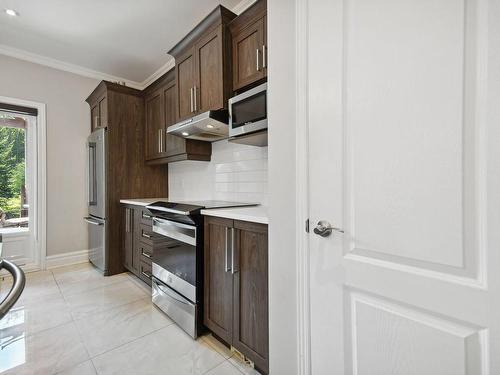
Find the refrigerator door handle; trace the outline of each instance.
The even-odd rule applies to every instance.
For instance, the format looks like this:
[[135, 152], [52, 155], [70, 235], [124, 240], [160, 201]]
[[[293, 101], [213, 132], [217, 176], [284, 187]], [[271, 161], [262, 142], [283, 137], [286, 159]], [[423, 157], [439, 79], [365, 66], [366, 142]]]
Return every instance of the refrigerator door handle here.
[[102, 222], [100, 222], [91, 218], [92, 217], [85, 217], [84, 220], [88, 223], [92, 225], [101, 226], [105, 224]]
[[89, 191], [89, 196], [88, 200], [90, 205], [88, 206], [97, 205], [97, 192], [96, 169], [96, 143], [92, 142], [89, 142], [88, 147], [89, 157], [88, 161], [89, 165], [88, 172]]

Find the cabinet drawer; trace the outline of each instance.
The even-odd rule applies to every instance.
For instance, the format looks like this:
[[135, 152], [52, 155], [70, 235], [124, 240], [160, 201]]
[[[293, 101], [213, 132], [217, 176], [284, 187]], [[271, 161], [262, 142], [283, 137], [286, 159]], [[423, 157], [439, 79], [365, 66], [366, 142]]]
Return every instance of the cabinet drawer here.
[[139, 277], [145, 282], [149, 285], [151, 285], [152, 271], [152, 267], [151, 263], [147, 263], [141, 260], [140, 264]]
[[140, 256], [142, 262], [150, 263], [152, 262], [153, 252], [153, 247], [142, 242], [141, 243], [139, 246], [139, 250]]
[[140, 214], [141, 216], [141, 224], [143, 224], [147, 226], [152, 227], [152, 216], [150, 212], [146, 210], [142, 210]]
[[147, 245], [152, 246], [153, 246], [155, 242], [161, 241], [162, 237], [159, 235], [153, 232], [152, 227], [153, 226], [142, 224], [141, 222], [140, 229], [140, 230], [138, 234], [140, 237], [141, 242]]

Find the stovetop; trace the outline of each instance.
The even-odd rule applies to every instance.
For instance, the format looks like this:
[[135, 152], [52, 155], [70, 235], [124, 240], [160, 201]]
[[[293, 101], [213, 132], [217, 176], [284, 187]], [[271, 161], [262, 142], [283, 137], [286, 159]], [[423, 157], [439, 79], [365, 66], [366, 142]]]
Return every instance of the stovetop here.
[[255, 206], [259, 204], [254, 203], [236, 202], [213, 200], [209, 200], [205, 201], [193, 201], [165, 202], [163, 201], [155, 202], [145, 207], [153, 212], [157, 211], [177, 214], [184, 215], [192, 215], [198, 213], [203, 209], [228, 208], [235, 207]]

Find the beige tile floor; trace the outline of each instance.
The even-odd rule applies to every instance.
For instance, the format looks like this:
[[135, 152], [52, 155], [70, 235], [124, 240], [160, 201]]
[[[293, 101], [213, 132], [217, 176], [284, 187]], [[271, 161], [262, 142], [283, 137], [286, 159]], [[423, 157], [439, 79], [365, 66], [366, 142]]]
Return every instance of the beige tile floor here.
[[[180, 375], [188, 374], [207, 375], [259, 375], [256, 371], [240, 362], [227, 348], [208, 335], [194, 341], [180, 329], [164, 314], [152, 305], [149, 289], [131, 274], [122, 274], [105, 278], [88, 263], [51, 270], [28, 274], [26, 287], [21, 298], [7, 316], [0, 320], [0, 374], [26, 374], [49, 375], [53, 374], [78, 375], [102, 374], [159, 375], [165, 374]], [[10, 279], [0, 280], [0, 299], [10, 287]]]

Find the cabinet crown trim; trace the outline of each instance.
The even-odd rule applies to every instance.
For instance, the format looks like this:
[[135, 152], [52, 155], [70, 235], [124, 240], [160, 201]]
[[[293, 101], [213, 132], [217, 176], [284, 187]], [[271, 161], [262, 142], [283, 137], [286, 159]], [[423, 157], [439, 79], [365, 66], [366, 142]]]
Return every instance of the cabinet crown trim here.
[[177, 59], [185, 50], [205, 34], [221, 24], [228, 24], [232, 20], [238, 16], [222, 5], [219, 5], [208, 15], [200, 22], [196, 25], [194, 29], [190, 32], [170, 50], [167, 53]]

